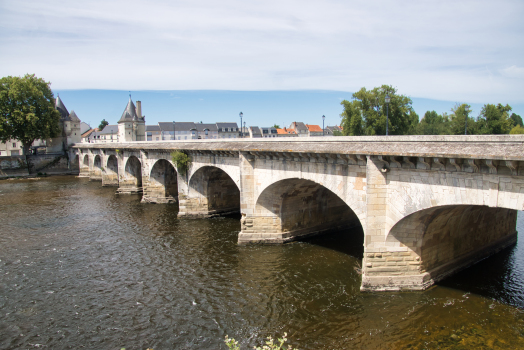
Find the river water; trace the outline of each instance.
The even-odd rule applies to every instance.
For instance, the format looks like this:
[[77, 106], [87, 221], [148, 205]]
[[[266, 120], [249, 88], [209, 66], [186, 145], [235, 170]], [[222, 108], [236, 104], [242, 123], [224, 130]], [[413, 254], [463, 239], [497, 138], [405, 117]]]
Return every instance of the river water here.
[[301, 349], [524, 349], [524, 213], [520, 212], [518, 220], [519, 243], [424, 292], [400, 293], [359, 293], [360, 276], [355, 269], [362, 256], [361, 231], [341, 232], [309, 241], [276, 246], [238, 246], [236, 242], [240, 226], [238, 217], [197, 220], [178, 220], [176, 207], [171, 205], [141, 204], [139, 195], [115, 195], [115, 188], [103, 188], [100, 183], [72, 177], [53, 177], [37, 180], [0, 181], [0, 349], [121, 349], [227, 349], [223, 341], [226, 334], [238, 340], [244, 350], [260, 344], [267, 335], [280, 336], [287, 331], [290, 344]]

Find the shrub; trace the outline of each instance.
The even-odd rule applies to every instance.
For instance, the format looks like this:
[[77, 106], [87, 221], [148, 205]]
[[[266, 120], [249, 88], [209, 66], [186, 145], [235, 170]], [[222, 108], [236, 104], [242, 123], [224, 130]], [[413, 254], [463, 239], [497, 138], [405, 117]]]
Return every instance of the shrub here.
[[[262, 347], [254, 347], [255, 350], [285, 350], [284, 344], [287, 340], [287, 333], [284, 333], [284, 337], [278, 339], [276, 344], [271, 336], [267, 337], [267, 341], [265, 343]], [[225, 338], [225, 343], [229, 350], [240, 350], [238, 343], [234, 338], [229, 339], [227, 334]], [[289, 344], [287, 348], [289, 350], [298, 350], [297, 348], [293, 349]]]
[[179, 172], [183, 173], [188, 171], [187, 170], [189, 169], [191, 162], [191, 160], [189, 156], [186, 152], [177, 150], [171, 153], [172, 160]]

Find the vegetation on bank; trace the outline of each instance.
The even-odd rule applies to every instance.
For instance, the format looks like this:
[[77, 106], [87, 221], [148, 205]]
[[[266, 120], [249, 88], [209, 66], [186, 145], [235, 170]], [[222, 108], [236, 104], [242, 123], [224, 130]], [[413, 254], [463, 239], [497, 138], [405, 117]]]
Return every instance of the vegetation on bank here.
[[[284, 333], [284, 335], [282, 338], [278, 338], [276, 344], [272, 337], [268, 335], [267, 339], [262, 347], [254, 347], [255, 350], [286, 350], [284, 349], [293, 350], [299, 350], [295, 348], [293, 348], [289, 344], [287, 348], [283, 346], [287, 340], [287, 333]], [[226, 335], [225, 339], [225, 343], [229, 350], [240, 350], [238, 343], [234, 338], [230, 338]]]
[[[438, 114], [434, 111], [427, 111], [422, 119], [414, 112], [411, 99], [407, 96], [398, 94], [396, 89], [388, 85], [383, 85], [370, 90], [362, 89], [352, 95], [352, 101], [343, 100], [340, 104], [344, 107], [341, 116], [341, 125], [343, 129], [343, 135], [351, 136], [370, 135], [386, 135], [386, 120], [388, 120], [388, 135], [464, 135], [467, 129], [467, 135], [510, 134], [524, 134], [523, 120], [519, 115], [512, 113], [512, 106], [499, 104], [485, 104], [477, 117], [472, 116], [469, 104], [456, 104], [449, 113]], [[390, 102], [386, 104], [386, 96], [390, 97]]]
[[55, 100], [50, 87], [50, 82], [46, 82], [42, 78], [38, 78], [33, 74], [27, 74], [23, 77], [19, 77], [7, 76], [0, 79], [0, 142], [5, 143], [12, 139], [21, 141], [24, 149], [24, 154], [28, 155], [31, 144], [36, 140], [52, 138], [57, 136], [62, 132], [59, 125], [60, 115], [59, 111], [55, 109]]

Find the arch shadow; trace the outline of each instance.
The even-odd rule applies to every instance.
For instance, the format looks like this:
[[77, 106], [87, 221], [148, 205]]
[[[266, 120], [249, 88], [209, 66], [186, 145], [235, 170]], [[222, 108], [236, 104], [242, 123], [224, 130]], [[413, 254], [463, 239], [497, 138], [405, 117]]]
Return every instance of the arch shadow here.
[[[288, 235], [286, 241], [300, 239], [317, 235], [341, 230], [346, 232], [350, 228], [362, 227], [360, 220], [352, 209], [336, 194], [322, 185], [310, 180], [295, 178], [290, 178], [276, 182], [265, 188], [256, 201], [255, 212], [255, 218], [269, 218], [274, 224], [274, 229]], [[354, 230], [362, 239], [363, 248], [363, 231]]]
[[187, 204], [191, 207], [190, 211], [201, 212], [208, 212], [207, 216], [232, 214], [240, 212], [240, 191], [237, 185], [231, 177], [223, 170], [217, 167], [211, 166], [203, 166], [193, 173], [189, 181]]
[[177, 173], [173, 165], [168, 161], [164, 159], [158, 159], [151, 169], [149, 180], [149, 184], [144, 189], [144, 194], [141, 202], [158, 203], [178, 203], [178, 188]]
[[416, 261], [420, 261], [419, 272], [428, 275], [427, 279], [437, 282], [473, 264], [514, 244], [517, 237], [516, 227], [517, 211], [513, 209], [492, 207], [476, 205], [448, 205], [425, 209], [412, 213], [396, 223], [390, 231], [386, 239], [386, 244], [390, 246], [407, 247]]

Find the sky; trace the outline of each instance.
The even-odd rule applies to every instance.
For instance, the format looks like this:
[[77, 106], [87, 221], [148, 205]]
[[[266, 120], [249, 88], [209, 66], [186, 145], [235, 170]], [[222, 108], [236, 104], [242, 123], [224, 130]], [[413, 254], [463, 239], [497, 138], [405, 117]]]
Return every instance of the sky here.
[[421, 118], [426, 110], [448, 112], [457, 103], [470, 103], [476, 116], [484, 103], [511, 104], [515, 113], [524, 116], [524, 1], [485, 1], [409, 0], [398, 1], [306, 0], [224, 1], [190, 0], [108, 1], [0, 0], [0, 75], [5, 76], [32, 73], [51, 82], [53, 91], [59, 93], [65, 105], [82, 119], [97, 123], [103, 118], [114, 124], [121, 115], [131, 92], [134, 101], [141, 100], [147, 124], [176, 119], [183, 121], [236, 121], [241, 110], [250, 125], [288, 124], [296, 120], [321, 125], [321, 115], [326, 115], [326, 125], [339, 124], [342, 99], [351, 99], [351, 92], [387, 84], [413, 99], [413, 107]]

